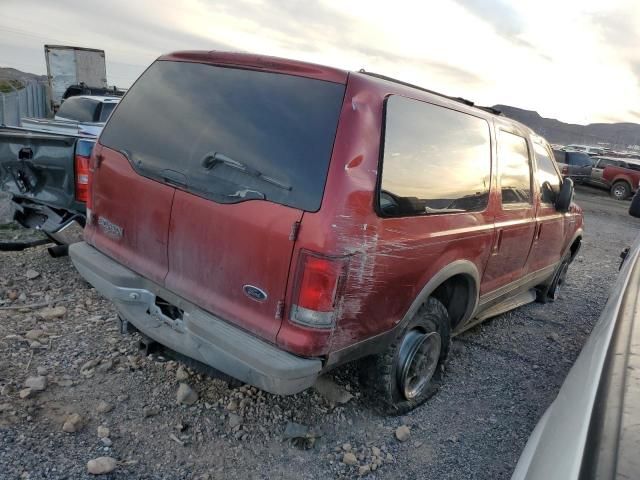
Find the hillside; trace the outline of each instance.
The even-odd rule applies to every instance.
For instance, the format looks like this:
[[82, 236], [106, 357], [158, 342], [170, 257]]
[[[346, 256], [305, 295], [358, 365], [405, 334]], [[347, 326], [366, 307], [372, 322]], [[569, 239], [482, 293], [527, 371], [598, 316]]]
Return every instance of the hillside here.
[[25, 83], [32, 82], [46, 82], [47, 78], [46, 75], [37, 75], [15, 69], [8, 67], [0, 67], [0, 92], [10, 92], [16, 89], [19, 89], [23, 87]]
[[22, 82], [34, 81], [43, 82], [47, 82], [47, 75], [38, 75], [26, 72], [21, 71], [13, 68], [7, 67], [0, 67], [0, 80], [16, 80]]
[[537, 112], [504, 105], [495, 105], [494, 108], [498, 109], [506, 116], [514, 119], [528, 126], [552, 143], [565, 144], [579, 144], [596, 145], [600, 143], [610, 143], [613, 148], [626, 148], [630, 145], [640, 145], [640, 124], [632, 123], [596, 123], [587, 125], [571, 124], [540, 116]]

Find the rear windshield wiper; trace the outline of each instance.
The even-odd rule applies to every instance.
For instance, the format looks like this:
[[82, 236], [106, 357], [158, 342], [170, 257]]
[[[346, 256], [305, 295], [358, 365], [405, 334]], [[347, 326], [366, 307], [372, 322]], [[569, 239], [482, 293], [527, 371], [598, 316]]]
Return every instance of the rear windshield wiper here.
[[271, 177], [265, 175], [258, 170], [218, 152], [208, 153], [203, 157], [201, 163], [206, 170], [211, 170], [218, 165], [223, 164], [247, 174], [279, 188], [288, 191], [292, 190], [291, 186]]

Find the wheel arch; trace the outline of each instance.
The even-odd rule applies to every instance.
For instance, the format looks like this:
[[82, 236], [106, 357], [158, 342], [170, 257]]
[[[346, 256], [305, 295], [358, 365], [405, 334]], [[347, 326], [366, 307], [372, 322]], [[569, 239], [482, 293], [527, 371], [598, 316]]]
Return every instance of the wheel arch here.
[[611, 192], [617, 183], [625, 183], [629, 190], [629, 194], [632, 194], [634, 190], [633, 185], [633, 184], [627, 177], [621, 176], [622, 177], [615, 177], [611, 183], [610, 190]]
[[[469, 319], [477, 308], [479, 296], [480, 274], [475, 264], [467, 260], [457, 260], [445, 266], [430, 278], [415, 298], [399, 324], [405, 324], [414, 316], [420, 307], [429, 297], [433, 296], [444, 304], [450, 316], [452, 330], [458, 325]], [[462, 304], [456, 301], [463, 294], [466, 301]]]
[[571, 239], [568, 243], [563, 254], [563, 258], [567, 253], [570, 253], [571, 261], [573, 261], [577, 255], [582, 245], [583, 233], [582, 228], [575, 232], [575, 233]]

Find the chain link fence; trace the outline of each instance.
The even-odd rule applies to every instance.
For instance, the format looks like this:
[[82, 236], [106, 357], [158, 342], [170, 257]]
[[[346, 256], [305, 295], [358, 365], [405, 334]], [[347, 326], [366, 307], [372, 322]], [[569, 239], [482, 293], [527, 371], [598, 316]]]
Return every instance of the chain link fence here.
[[0, 125], [15, 126], [19, 126], [21, 117], [26, 117], [45, 118], [48, 114], [48, 103], [47, 86], [43, 83], [31, 82], [26, 84], [24, 88], [19, 89], [6, 93], [0, 93]]

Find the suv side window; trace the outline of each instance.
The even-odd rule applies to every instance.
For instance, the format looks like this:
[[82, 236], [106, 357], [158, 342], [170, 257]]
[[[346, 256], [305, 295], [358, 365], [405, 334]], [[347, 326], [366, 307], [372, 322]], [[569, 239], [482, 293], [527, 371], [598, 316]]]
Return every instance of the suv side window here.
[[489, 125], [487, 121], [471, 115], [428, 103], [397, 96], [390, 96], [386, 101], [384, 143], [380, 188], [378, 199], [379, 212], [383, 216], [402, 216], [481, 211], [487, 207], [491, 180], [491, 157]]
[[598, 167], [603, 169], [608, 166], [614, 166], [618, 167], [622, 166], [620, 162], [616, 160], [610, 159], [603, 159], [605, 158], [599, 160]]
[[498, 137], [498, 160], [500, 176], [500, 183], [503, 205], [526, 204], [530, 204], [532, 199], [531, 192], [531, 174], [529, 156], [527, 142], [525, 138], [518, 135], [507, 132], [503, 130], [499, 130]]
[[99, 112], [99, 117], [94, 121], [99, 122], [103, 122], [103, 123], [107, 121], [111, 113], [114, 109], [117, 103], [113, 103], [109, 102], [109, 103], [104, 102], [101, 104], [101, 108]]
[[554, 204], [556, 196], [560, 189], [561, 181], [553, 161], [547, 148], [540, 143], [534, 142], [534, 150], [537, 168], [536, 177], [541, 194], [541, 201], [545, 203]]

